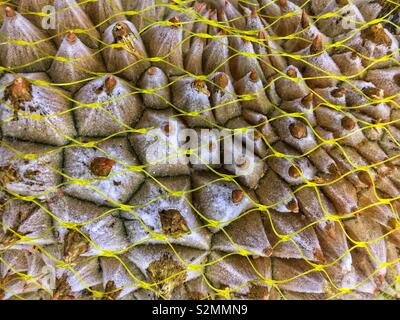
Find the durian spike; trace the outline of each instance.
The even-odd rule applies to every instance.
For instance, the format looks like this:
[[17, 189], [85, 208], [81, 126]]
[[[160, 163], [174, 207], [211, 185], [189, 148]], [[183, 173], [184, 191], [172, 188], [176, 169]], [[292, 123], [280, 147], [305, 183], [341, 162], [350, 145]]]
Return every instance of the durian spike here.
[[[20, 14], [10, 7], [5, 7], [5, 18], [0, 30], [0, 40], [7, 42], [0, 46], [0, 65], [18, 72], [31, 72], [46, 71], [50, 65], [51, 61], [48, 57], [55, 54], [56, 50], [54, 46], [45, 33]], [[29, 43], [28, 45], [23, 45], [15, 43], [14, 41], [25, 41]]]
[[97, 75], [97, 73], [105, 72], [106, 70], [100, 55], [95, 55], [94, 51], [86, 46], [78, 37], [75, 33], [70, 31], [66, 35], [60, 46], [56, 56], [64, 59], [54, 60], [48, 72], [56, 84], [66, 84], [62, 86], [67, 90], [74, 92], [84, 85], [86, 80]]

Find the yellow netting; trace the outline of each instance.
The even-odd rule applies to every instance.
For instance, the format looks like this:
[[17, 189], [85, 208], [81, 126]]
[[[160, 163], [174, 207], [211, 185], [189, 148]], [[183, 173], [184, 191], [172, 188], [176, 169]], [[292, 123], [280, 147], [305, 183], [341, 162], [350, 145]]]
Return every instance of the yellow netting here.
[[[326, 140], [315, 131], [305, 114], [301, 112], [290, 113], [282, 111], [281, 115], [271, 117], [266, 121], [242, 130], [253, 128], [259, 129], [268, 122], [287, 117], [302, 119], [310, 127], [320, 143], [314, 148], [299, 156], [286, 155], [276, 151], [266, 138], [261, 136], [271, 152], [263, 160], [273, 157], [283, 157], [296, 167], [293, 160], [306, 157], [319, 148], [329, 145], [339, 148], [353, 169], [329, 181], [308, 180], [303, 176], [304, 182], [301, 186], [293, 188], [294, 194], [309, 186], [315, 190], [326, 217], [311, 223], [291, 234], [283, 235], [279, 234], [274, 226], [270, 211], [287, 199], [283, 199], [278, 203], [269, 206], [261, 204], [253, 200], [254, 208], [243, 213], [230, 222], [237, 220], [252, 212], [260, 212], [267, 224], [271, 223], [273, 232], [280, 239], [272, 249], [284, 242], [293, 242], [311, 269], [285, 280], [278, 280], [266, 277], [256, 268], [252, 252], [238, 246], [222, 226], [220, 222], [209, 219], [185, 198], [188, 204], [204, 223], [201, 228], [215, 227], [220, 229], [234, 245], [238, 253], [224, 253], [220, 258], [199, 264], [189, 264], [183, 260], [166, 235], [154, 233], [139, 217], [135, 211], [138, 207], [116, 202], [107, 194], [93, 186], [87, 180], [70, 177], [63, 171], [40, 160], [40, 156], [58, 153], [74, 147], [93, 148], [124, 166], [125, 170], [117, 173], [136, 171], [141, 173], [167, 191], [167, 195], [183, 197], [191, 194], [201, 188], [179, 191], [171, 190], [146, 170], [153, 162], [135, 166], [128, 164], [102, 149], [99, 144], [121, 134], [134, 133], [149, 133], [150, 129], [136, 129], [128, 126], [100, 104], [86, 105], [75, 100], [69, 95], [64, 96], [77, 106], [70, 109], [71, 113], [80, 108], [88, 107], [101, 109], [125, 128], [122, 132], [88, 142], [83, 142], [76, 138], [66, 135], [56, 127], [50, 127], [71, 142], [67, 145], [53, 148], [44, 154], [25, 154], [17, 150], [5, 139], [0, 144], [16, 153], [16, 158], [40, 161], [42, 165], [58, 173], [65, 181], [37, 196], [22, 196], [1, 185], [1, 190], [6, 191], [11, 197], [1, 205], [1, 209], [14, 201], [19, 200], [34, 204], [42, 209], [63, 227], [81, 234], [91, 245], [103, 253], [98, 256], [86, 257], [79, 260], [79, 264], [101, 257], [108, 257], [118, 260], [125, 268], [132, 278], [132, 285], [157, 293], [162, 298], [166, 298], [157, 289], [159, 284], [138, 278], [121, 257], [127, 251], [150, 239], [160, 240], [169, 246], [188, 270], [199, 270], [204, 281], [213, 293], [200, 298], [233, 298], [235, 292], [248, 285], [260, 281], [272, 287], [275, 294], [274, 298], [286, 299], [286, 293], [280, 286], [295, 279], [304, 277], [310, 273], [317, 272], [321, 273], [329, 283], [324, 293], [315, 298], [334, 299], [350, 293], [376, 277], [381, 269], [386, 268], [395, 275], [390, 283], [380, 292], [375, 294], [375, 298], [389, 298], [393, 296], [393, 291], [399, 290], [400, 276], [396, 270], [396, 264], [400, 263], [399, 259], [382, 263], [375, 258], [367, 246], [382, 239], [387, 240], [393, 234], [400, 231], [400, 223], [397, 216], [396, 201], [400, 200], [400, 196], [385, 198], [380, 197], [369, 169], [389, 164], [398, 158], [399, 154], [389, 157], [383, 161], [362, 166], [357, 166], [346, 153], [342, 143], [347, 136]], [[203, 17], [191, 9], [194, 1], [175, 1], [155, 6], [165, 6], [177, 12], [186, 12], [191, 14], [193, 20], [179, 23], [180, 27], [189, 35], [179, 46], [196, 37], [215, 40], [219, 38], [237, 36], [270, 49], [268, 57], [281, 56], [310, 65], [305, 56], [279, 52], [269, 46], [268, 40], [280, 40], [301, 39], [301, 31], [284, 37], [273, 36], [264, 40], [258, 37], [261, 30], [247, 31], [234, 28], [239, 19], [232, 19], [226, 22], [217, 22]], [[70, 184], [89, 186], [115, 206], [90, 221], [81, 224], [64, 222], [38, 199]], [[130, 212], [149, 234], [149, 238], [117, 251], [106, 251], [98, 247], [81, 229], [101, 218], [114, 213], [119, 210]], [[321, 187], [332, 185], [338, 181], [358, 172], [367, 172], [371, 179], [373, 190], [378, 201], [367, 206], [361, 206], [351, 213], [343, 215], [335, 215], [327, 211], [321, 200]], [[332, 262], [327, 264], [308, 261], [293, 237], [325, 220], [333, 221], [340, 226], [348, 239], [349, 250]], [[343, 221], [357, 216], [365, 210], [383, 204], [388, 205], [392, 210], [394, 222], [393, 229], [382, 233], [380, 237], [367, 242], [356, 241], [346, 231]], [[367, 250], [370, 257], [378, 266], [370, 275], [352, 287], [343, 288], [334, 283], [325, 269], [339, 263], [340, 259], [357, 248], [363, 248]], [[205, 275], [204, 268], [236, 254], [241, 255], [253, 268], [257, 278], [238, 287], [216, 288]], [[335, 78], [349, 85], [369, 100], [367, 104], [355, 107], [347, 107], [330, 103], [317, 91], [310, 89], [312, 93], [323, 101], [313, 108], [314, 111], [323, 105], [346, 114], [369, 105], [383, 102], [392, 104], [393, 108], [398, 108], [397, 95], [376, 100], [368, 97], [351, 82], [375, 64], [390, 61], [399, 66], [399, 62], [393, 57], [396, 51], [379, 59], [375, 59], [359, 54], [363, 59], [372, 61], [370, 65], [358, 74], [351, 76], [336, 76], [318, 68], [326, 76], [313, 78]], [[1, 222], [2, 226], [13, 237], [7, 248], [0, 252], [0, 263], [7, 265], [14, 273], [12, 278], [0, 280], [0, 288], [7, 292], [7, 281], [23, 280], [32, 285], [47, 291], [38, 280], [42, 275], [31, 276], [17, 270], [3, 259], [1, 255], [19, 243], [37, 240], [28, 238]], [[120, 289], [113, 288], [107, 292], [96, 287], [89, 287], [76, 271], [76, 264], [70, 264], [58, 259], [44, 247], [33, 243], [35, 249], [54, 261], [57, 269], [65, 268], [73, 272], [87, 290], [85, 298], [109, 296]], [[264, 6], [257, 9], [258, 16], [273, 22], [267, 25], [264, 30], [269, 31], [283, 19], [301, 15], [302, 7], [306, 8], [310, 1], [305, 1], [298, 10], [290, 12], [281, 17], [269, 17], [264, 15], [264, 7], [272, 2], [266, 1]], [[355, 51], [344, 44], [367, 25], [354, 20], [355, 27], [344, 39], [323, 46], [323, 50], [329, 52], [344, 48]], [[195, 33], [186, 27], [194, 22], [202, 22], [225, 31], [224, 35], [214, 36], [204, 33]], [[382, 130], [400, 147], [399, 143], [386, 127], [399, 121], [369, 123], [364, 119], [357, 119], [362, 131], [375, 128]], [[394, 1], [386, 1], [395, 4], [383, 17], [371, 20], [367, 24], [387, 23], [398, 29], [388, 18], [400, 10], [400, 5]], [[190, 113], [180, 109], [169, 101], [164, 101], [176, 110], [176, 117], [190, 116], [195, 117], [225, 105], [213, 106], [209, 109]], [[118, 12], [94, 28], [98, 28], [122, 14], [128, 17], [139, 15], [148, 20], [146, 13], [152, 6], [139, 12], [129, 11]], [[209, 170], [220, 176], [216, 181], [227, 181], [235, 183], [240, 190], [246, 191], [237, 181], [235, 175], [220, 172], [209, 166]], [[181, 69], [182, 74], [168, 84], [169, 87], [186, 75], [211, 83], [209, 77], [221, 68], [220, 66], [208, 75], [195, 75]], [[277, 74], [262, 90], [266, 90], [282, 77], [295, 81], [281, 70], [271, 66]], [[308, 28], [326, 18], [340, 16], [340, 10], [319, 16], [310, 16], [314, 20]], [[233, 53], [230, 58], [240, 55], [257, 58], [260, 62], [263, 57], [257, 54], [240, 52], [229, 46]], [[66, 85], [36, 80], [31, 80], [33, 84], [55, 88]], [[140, 35], [156, 24], [171, 25], [170, 21], [149, 21], [149, 25], [140, 31]], [[99, 48], [93, 55], [101, 55], [104, 50], [111, 46], [98, 39], [93, 39], [100, 42]], [[255, 95], [238, 95], [237, 103], [254, 99]], [[84, 80], [85, 83], [106, 74], [87, 71], [92, 77]], [[166, 61], [168, 56], [142, 59], [151, 62]], [[138, 95], [144, 92], [131, 83], [132, 94]], [[85, 34], [91, 37], [90, 30], [79, 30], [71, 30], [79, 35]], [[41, 120], [57, 115], [35, 115], [34, 119]], [[18, 73], [17, 68], [2, 68], [6, 73]], [[179, 271], [161, 282], [166, 282], [186, 271]], [[1, 1], [0, 5], [16, 6], [10, 1]], [[224, 129], [219, 123], [209, 123], [215, 128]], [[80, 1], [79, 5], [83, 6], [95, 0]], [[46, 14], [34, 12], [20, 12], [40, 16]], [[124, 50], [132, 50], [130, 43], [125, 43]], [[253, 1], [238, 1], [243, 5], [252, 4]], [[15, 294], [16, 298], [25, 299], [24, 294]], [[35, 45], [35, 43], [14, 42], [23, 45]], [[59, 226], [55, 226], [47, 232], [55, 232]], [[184, 150], [177, 150], [178, 154], [191, 152]], [[310, 78], [301, 78], [296, 81], [310, 80]], [[56, 38], [60, 35], [52, 35], [51, 40]], [[13, 121], [12, 117], [2, 122]], [[145, 92], [157, 94], [154, 90]], [[59, 56], [50, 58], [61, 60]], [[32, 116], [27, 113], [19, 116]], [[279, 109], [279, 105], [273, 107]]]

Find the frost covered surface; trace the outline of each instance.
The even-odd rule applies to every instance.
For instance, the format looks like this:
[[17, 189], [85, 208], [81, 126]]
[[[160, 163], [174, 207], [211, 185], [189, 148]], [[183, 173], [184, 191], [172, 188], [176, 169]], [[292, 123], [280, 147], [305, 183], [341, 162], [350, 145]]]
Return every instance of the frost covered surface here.
[[[198, 0], [193, 2], [114, 0], [81, 1], [75, 0], [11, 0], [0, 7], [0, 299], [108, 300], [155, 299], [363, 299], [400, 299], [400, 243], [400, 126], [399, 1], [271, 0]], [[54, 26], [43, 28], [43, 5], [56, 6]], [[225, 143], [232, 138], [242, 138], [238, 143]]]
[[[87, 182], [87, 184], [68, 184], [65, 189], [68, 194], [85, 200], [89, 200], [99, 204], [111, 204], [115, 205], [126, 202], [137, 189], [143, 180], [143, 174], [139, 172], [134, 172], [130, 167], [139, 165], [136, 157], [132, 154], [127, 140], [123, 138], [114, 138], [98, 144], [98, 148], [84, 148], [82, 147], [68, 148], [65, 153], [65, 173], [72, 178]], [[97, 157], [101, 157], [105, 156], [116, 161], [109, 176], [101, 180], [96, 179], [96, 175], [91, 171], [90, 166], [91, 161]], [[90, 180], [96, 180], [91, 183]]]

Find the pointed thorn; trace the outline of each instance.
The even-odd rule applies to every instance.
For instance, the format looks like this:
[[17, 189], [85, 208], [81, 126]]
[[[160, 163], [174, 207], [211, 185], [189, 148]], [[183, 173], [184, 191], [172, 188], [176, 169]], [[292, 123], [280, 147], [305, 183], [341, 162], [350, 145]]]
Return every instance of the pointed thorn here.
[[174, 133], [174, 127], [170, 124], [169, 123], [165, 124], [162, 128], [162, 129], [167, 136], [169, 136]]
[[157, 68], [155, 67], [151, 67], [147, 70], [147, 74], [151, 76], [154, 76], [157, 72]]
[[309, 17], [305, 9], [302, 11], [301, 24], [302, 28], [305, 29], [309, 27], [310, 21]]
[[12, 7], [8, 7], [8, 5], [5, 9], [5, 13], [6, 17], [14, 17], [16, 16], [16, 12]]
[[109, 76], [105, 81], [105, 88], [109, 94], [112, 92], [115, 87], [117, 83], [117, 81], [115, 77], [113, 76]]
[[110, 174], [114, 165], [116, 164], [116, 161], [103, 157], [97, 157], [92, 160], [89, 167], [92, 174], [96, 176], [103, 177], [108, 177]]
[[314, 256], [316, 260], [316, 261], [321, 262], [325, 262], [326, 260], [326, 259], [321, 249], [318, 248], [314, 250]]
[[310, 49], [311, 53], [315, 54], [320, 53], [323, 49], [323, 44], [321, 35], [317, 35], [313, 40]]
[[372, 187], [373, 185], [373, 181], [372, 183], [371, 178], [367, 171], [360, 171], [357, 176], [358, 176], [359, 180], [363, 183], [369, 187]]
[[249, 76], [251, 81], [256, 82], [260, 80], [259, 76], [258, 75], [257, 71], [254, 70], [250, 72], [250, 76]]
[[199, 93], [206, 94], [204, 95], [210, 96], [210, 93], [205, 82], [205, 81], [197, 79], [193, 81], [193, 86], [195, 90]]
[[337, 236], [334, 224], [330, 224], [326, 227], [326, 231], [328, 235], [332, 240], [336, 240], [337, 238]]
[[371, 87], [370, 87], [362, 90], [363, 93], [368, 97], [372, 99], [375, 99], [380, 100], [384, 98], [384, 90], [382, 89]]
[[295, 178], [299, 178], [301, 176], [300, 171], [301, 170], [295, 167], [296, 166], [291, 166], [288, 171], [290, 177]]
[[311, 93], [309, 94], [302, 99], [301, 102], [303, 106], [312, 106], [314, 101], [314, 95], [315, 94]]
[[67, 41], [72, 44], [76, 42], [77, 40], [77, 36], [74, 32], [70, 31], [69, 31], [66, 36]]
[[178, 17], [173, 17], [168, 21], [174, 25], [172, 27], [176, 28], [180, 26], [179, 25], [180, 21]]
[[347, 0], [338, 0], [337, 3], [339, 6], [345, 6], [349, 4], [349, 1]]
[[307, 135], [307, 126], [302, 122], [298, 121], [296, 122], [291, 124], [289, 127], [290, 132], [292, 136], [298, 139], [301, 139], [306, 137]]
[[286, 206], [289, 211], [295, 213], [299, 213], [299, 207], [297, 201], [294, 199], [290, 201], [287, 205], [288, 206]]
[[12, 83], [9, 87], [10, 93], [11, 96], [16, 99], [20, 101], [30, 101], [32, 98], [32, 87], [30, 82], [26, 79], [21, 77], [17, 77]]
[[346, 93], [346, 89], [342, 87], [341, 88], [337, 88], [332, 90], [331, 92], [331, 96], [335, 98], [339, 98], [343, 97]]
[[263, 252], [266, 258], [267, 257], [271, 257], [273, 253], [273, 249], [271, 248], [267, 248], [263, 250]]
[[291, 68], [287, 70], [287, 75], [291, 78], [297, 78], [297, 71], [295, 69]]
[[380, 274], [378, 277], [379, 282], [382, 284], [386, 283], [385, 282], [385, 275], [384, 274]]
[[287, 10], [288, 8], [288, 4], [287, 0], [279, 0], [279, 5], [281, 8], [282, 9]]
[[233, 190], [232, 193], [232, 201], [234, 204], [238, 204], [239, 203], [243, 200], [244, 194], [245, 193], [241, 190]]
[[346, 116], [341, 120], [341, 124], [344, 129], [348, 131], [349, 131], [353, 130], [356, 126], [356, 121], [353, 119], [347, 116]]
[[113, 34], [115, 38], [120, 39], [127, 36], [132, 33], [128, 25], [122, 22], [117, 22], [113, 29]]
[[228, 86], [229, 80], [229, 78], [226, 73], [221, 73], [217, 75], [215, 79], [215, 84], [219, 87], [223, 89], [224, 89]]

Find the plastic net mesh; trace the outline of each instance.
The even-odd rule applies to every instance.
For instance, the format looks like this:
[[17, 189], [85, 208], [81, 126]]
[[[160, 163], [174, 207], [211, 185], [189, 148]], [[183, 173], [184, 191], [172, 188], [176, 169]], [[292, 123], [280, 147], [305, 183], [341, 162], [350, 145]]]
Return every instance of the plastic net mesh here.
[[[399, 4], [395, 1], [274, 1], [208, 1], [204, 4], [177, 0], [160, 2], [144, 1], [143, 7], [136, 1], [55, 1], [53, 13], [51, 1], [0, 1], [3, 23], [0, 46], [9, 48], [1, 51], [1, 120], [2, 132], [0, 170], [1, 203], [0, 216], [0, 297], [6, 299], [152, 299], [393, 299], [399, 297], [400, 243], [398, 212], [400, 179], [398, 165], [400, 128], [398, 107], [400, 82], [399, 49]], [[209, 142], [192, 149], [183, 148], [158, 137], [153, 130], [169, 118], [178, 126], [194, 122], [202, 118], [202, 127], [244, 134], [255, 130], [257, 162], [266, 165], [260, 174], [256, 168], [244, 178], [227, 167], [203, 163], [201, 170], [189, 165], [166, 167], [167, 158], [190, 156], [200, 159], [196, 151], [209, 147]], [[55, 29], [41, 30], [47, 37], [30, 41], [23, 34], [10, 36], [12, 27], [4, 27], [7, 19], [15, 18], [7, 7], [13, 8], [39, 29], [54, 19]], [[9, 89], [19, 74], [26, 78], [39, 98], [38, 111], [18, 108]], [[47, 41], [61, 49], [66, 30], [71, 31], [86, 44], [96, 44], [86, 55], [76, 54], [74, 59], [44, 51]], [[138, 74], [152, 65], [168, 71], [167, 84], [144, 89], [140, 84]], [[191, 108], [190, 97], [179, 103], [189, 89], [182, 84], [188, 77], [206, 93], [208, 105]], [[132, 21], [138, 30], [136, 34], [121, 37], [114, 44], [107, 41], [107, 30], [119, 22]], [[134, 107], [122, 110], [123, 105], [141, 105], [145, 95], [156, 97], [165, 103], [165, 108], [141, 110], [139, 117], [128, 122], [126, 117], [139, 112]], [[110, 75], [117, 77], [119, 94], [96, 101], [84, 100], [96, 89], [106, 92]], [[227, 116], [241, 103], [240, 121], [229, 126], [208, 115], [223, 109]], [[155, 141], [173, 151], [163, 157], [150, 157], [146, 146]], [[62, 63], [65, 69], [41, 70], [40, 64], [49, 59]], [[225, 71], [233, 86], [221, 87], [212, 76]], [[62, 14], [69, 11], [86, 13], [93, 25], [83, 29], [84, 17]], [[213, 42], [220, 44], [220, 57], [204, 49]], [[32, 55], [29, 47], [42, 54], [26, 63], [23, 55]], [[217, 91], [232, 96], [229, 101], [213, 99]], [[51, 76], [21, 74], [21, 70], [47, 72]], [[90, 59], [98, 59], [108, 67], [101, 71]], [[113, 133], [102, 135], [108, 123], [115, 123]], [[263, 113], [264, 95], [272, 109]], [[182, 36], [172, 44], [168, 32]], [[67, 80], [70, 73], [84, 76], [74, 81]], [[124, 61], [120, 52], [128, 52], [132, 58]], [[217, 59], [224, 56], [224, 48], [228, 48], [228, 59]], [[23, 61], [8, 64], [14, 56]], [[144, 39], [144, 55], [138, 39]], [[161, 128], [172, 136], [170, 126]], [[103, 78], [92, 87], [86, 85]], [[150, 55], [158, 50], [163, 55]], [[82, 124], [76, 132], [77, 120]]]

